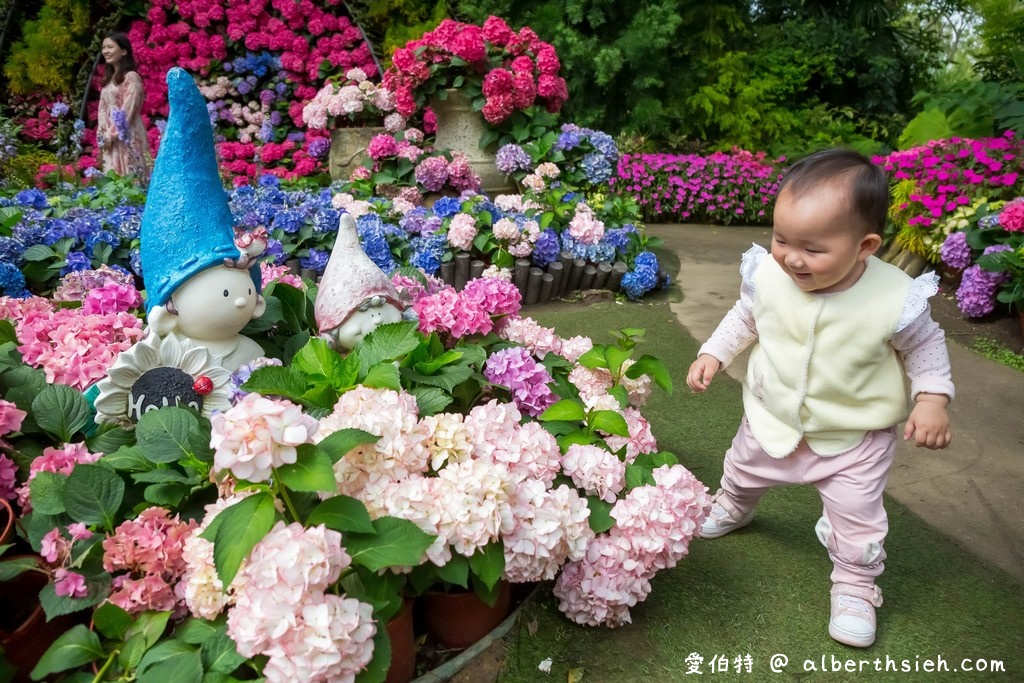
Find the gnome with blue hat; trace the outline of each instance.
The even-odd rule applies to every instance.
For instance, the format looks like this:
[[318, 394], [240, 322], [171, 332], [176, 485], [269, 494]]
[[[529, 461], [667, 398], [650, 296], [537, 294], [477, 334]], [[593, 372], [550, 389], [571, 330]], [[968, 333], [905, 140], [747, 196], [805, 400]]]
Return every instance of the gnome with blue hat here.
[[147, 298], [146, 308], [150, 331], [162, 337], [173, 333], [209, 350], [211, 355], [218, 356], [223, 367], [231, 372], [265, 354], [254, 340], [239, 333], [252, 319], [260, 317], [266, 310], [266, 302], [260, 294], [261, 276], [251, 245], [239, 246], [235, 240], [234, 222], [218, 171], [212, 128], [204, 99], [190, 74], [175, 66], [167, 74], [170, 114], [153, 170], [140, 231], [140, 255]]

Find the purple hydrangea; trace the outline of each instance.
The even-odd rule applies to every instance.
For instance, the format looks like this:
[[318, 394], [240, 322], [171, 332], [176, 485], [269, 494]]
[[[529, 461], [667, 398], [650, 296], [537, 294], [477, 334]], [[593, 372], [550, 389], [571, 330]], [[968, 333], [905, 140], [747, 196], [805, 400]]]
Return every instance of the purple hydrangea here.
[[543, 268], [557, 259], [559, 255], [561, 247], [557, 233], [554, 229], [548, 228], [539, 235], [535, 244], [532, 259], [535, 265]]
[[948, 236], [941, 246], [940, 253], [942, 261], [952, 268], [963, 270], [970, 265], [972, 259], [971, 250], [966, 241], [966, 233], [962, 232], [954, 232]]
[[414, 173], [416, 181], [429, 191], [434, 192], [439, 192], [448, 180], [448, 163], [446, 159], [442, 157], [429, 157], [418, 164]]
[[507, 175], [511, 175], [513, 172], [521, 170], [529, 170], [532, 165], [532, 161], [530, 157], [522, 147], [514, 143], [508, 143], [499, 149], [496, 155], [496, 166], [498, 170]]
[[960, 286], [956, 294], [958, 306], [962, 313], [968, 317], [982, 317], [992, 312], [995, 305], [995, 294], [999, 286], [1005, 278], [1005, 274], [985, 271], [979, 265], [973, 264], [964, 271]]
[[58, 101], [54, 103], [51, 109], [50, 115], [54, 118], [59, 118], [68, 113], [70, 109], [66, 103]]
[[309, 143], [308, 152], [311, 157], [318, 159], [323, 159], [328, 153], [330, 146], [330, 141], [326, 138], [316, 138]]
[[526, 348], [514, 346], [494, 352], [487, 360], [484, 369], [484, 374], [490, 383], [508, 388], [517, 407], [522, 411], [536, 417], [555, 402], [556, 398], [548, 385], [552, 380], [545, 367], [534, 359]]
[[319, 273], [323, 273], [329, 258], [329, 254], [327, 251], [310, 248], [306, 257], [300, 258], [300, 267], [304, 269], [313, 269]]

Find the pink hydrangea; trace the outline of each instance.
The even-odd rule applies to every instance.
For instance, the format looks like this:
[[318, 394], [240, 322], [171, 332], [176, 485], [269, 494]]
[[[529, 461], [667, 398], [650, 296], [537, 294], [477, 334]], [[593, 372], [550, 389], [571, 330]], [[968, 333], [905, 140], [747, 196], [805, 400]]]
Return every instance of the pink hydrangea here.
[[80, 574], [66, 569], [62, 567], [57, 569], [54, 576], [55, 582], [54, 586], [56, 595], [61, 597], [82, 598], [86, 596], [88, 592], [84, 576]]
[[53, 301], [82, 301], [86, 299], [88, 294], [94, 290], [103, 288], [110, 284], [117, 284], [134, 289], [134, 278], [130, 273], [112, 268], [106, 265], [101, 265], [98, 269], [74, 271], [63, 276], [53, 293]]
[[593, 495], [608, 503], [615, 503], [618, 494], [625, 488], [626, 465], [618, 457], [604, 449], [594, 445], [572, 444], [566, 451], [562, 461], [563, 470], [572, 479], [574, 483], [588, 494]]
[[89, 291], [83, 300], [82, 311], [88, 314], [105, 314], [126, 312], [139, 307], [142, 302], [141, 295], [133, 284], [122, 284], [118, 282], [108, 282], [100, 287]]
[[414, 172], [415, 180], [427, 190], [431, 192], [440, 192], [449, 178], [449, 162], [443, 157], [436, 156], [426, 158], [417, 165]]
[[487, 455], [479, 454], [477, 456], [508, 467], [509, 479], [514, 483], [527, 479], [537, 479], [551, 487], [555, 478], [561, 471], [561, 453], [556, 438], [539, 423], [531, 420], [513, 429], [513, 438], [487, 450]]
[[341, 429], [354, 428], [363, 430], [380, 437], [376, 443], [360, 445], [348, 453], [334, 465], [340, 492], [355, 496], [371, 475], [382, 475], [394, 480], [400, 480], [412, 474], [426, 472], [431, 453], [427, 445], [428, 429], [418, 421], [418, 405], [414, 396], [406, 392], [366, 387], [360, 385], [342, 395], [335, 405], [332, 413], [321, 419], [316, 442]]
[[17, 466], [10, 458], [3, 454], [0, 454], [0, 498], [7, 500], [13, 500], [18, 497], [17, 488]]
[[576, 240], [586, 244], [596, 244], [603, 238], [605, 231], [605, 224], [597, 218], [593, 211], [587, 204], [580, 202], [576, 207], [575, 213], [569, 224], [569, 233]]
[[507, 241], [513, 241], [519, 238], [520, 232], [518, 225], [510, 219], [506, 218], [502, 218], [493, 224], [492, 230], [495, 238]]
[[62, 564], [68, 560], [70, 555], [71, 543], [63, 535], [60, 528], [56, 527], [44, 535], [40, 543], [40, 556], [51, 564]]
[[428, 435], [425, 442], [430, 454], [430, 466], [435, 472], [449, 462], [462, 462], [472, 457], [473, 447], [471, 440], [471, 435], [464, 422], [464, 415], [457, 413], [440, 413], [435, 415], [423, 417], [420, 422]]
[[636, 408], [628, 407], [623, 412], [628, 428], [630, 437], [626, 438], [614, 435], [605, 435], [605, 441], [614, 452], [625, 446], [626, 450], [626, 462], [632, 463], [639, 454], [655, 452], [657, 448], [657, 442], [651, 431], [649, 423]]
[[489, 356], [484, 366], [484, 374], [490, 383], [508, 388], [518, 408], [533, 416], [539, 415], [557, 400], [549, 385], [553, 379], [545, 367], [534, 359], [526, 348], [515, 346], [496, 351]]
[[22, 423], [27, 413], [17, 408], [15, 404], [6, 400], [0, 399], [0, 436], [15, 432], [20, 430]]
[[452, 217], [448, 228], [447, 239], [452, 246], [463, 251], [470, 251], [474, 240], [478, 232], [475, 222], [475, 218], [469, 214], [461, 212]]
[[590, 338], [582, 336], [576, 336], [568, 339], [561, 339], [556, 351], [560, 355], [570, 362], [575, 363], [583, 355], [593, 348], [593, 343]]
[[428, 561], [438, 566], [444, 566], [451, 558], [451, 549], [448, 538], [438, 527], [441, 520], [441, 511], [437, 503], [438, 478], [412, 474], [400, 480], [394, 480], [384, 476], [372, 476], [359, 494], [359, 499], [366, 505], [371, 518], [375, 519], [387, 515], [412, 522], [421, 530], [435, 537], [433, 543], [425, 550], [421, 561]]
[[689, 543], [706, 516], [711, 501], [706, 488], [681, 465], [658, 467], [654, 472], [655, 485], [640, 486], [632, 489], [614, 505], [610, 515], [616, 520], [616, 525], [611, 532], [627, 540], [630, 544], [632, 557], [636, 558], [652, 576], [657, 571], [675, 566], [677, 562], [687, 555]]
[[240, 590], [251, 596], [257, 594], [283, 604], [297, 604], [307, 593], [325, 590], [339, 578], [342, 571], [351, 564], [351, 558], [342, 547], [340, 533], [321, 525], [305, 528], [297, 523], [287, 524], [279, 520], [272, 529], [250, 552], [243, 571]]
[[627, 359], [623, 362], [621, 370], [623, 374], [620, 379], [620, 384], [626, 389], [628, 396], [629, 404], [636, 407], [642, 407], [650, 396], [653, 389], [651, 377], [645, 374], [635, 379], [630, 378], [625, 376], [625, 372], [636, 362], [634, 359]]
[[479, 176], [473, 169], [467, 156], [461, 152], [455, 152], [451, 161], [448, 167], [448, 184], [458, 192], [471, 192], [475, 193], [479, 192], [481, 184], [481, 180]]
[[517, 315], [521, 307], [522, 296], [518, 289], [509, 281], [499, 278], [492, 278], [480, 277], [469, 281], [460, 294], [461, 304], [464, 308], [476, 308], [491, 316], [511, 315]]
[[115, 529], [114, 535], [103, 540], [103, 568], [110, 573], [122, 571], [127, 573], [114, 576], [113, 589], [109, 601], [133, 614], [149, 609], [161, 611], [172, 610], [179, 614], [185, 611], [184, 601], [175, 593], [175, 587], [187, 567], [183, 554], [184, 544], [197, 524], [193, 521], [184, 522], [165, 509], [155, 506], [144, 509], [136, 519], [124, 522]]
[[580, 398], [588, 407], [592, 407], [596, 400], [606, 395], [613, 385], [612, 379], [608, 370], [603, 368], [590, 368], [578, 364], [568, 375], [568, 380], [579, 390]]
[[1019, 198], [1005, 204], [999, 215], [999, 225], [1010, 232], [1024, 232], [1024, 198]]
[[367, 147], [367, 153], [371, 159], [378, 161], [385, 158], [396, 156], [398, 152], [398, 144], [392, 135], [388, 134], [379, 134], [372, 137]]
[[272, 282], [280, 282], [296, 288], [305, 291], [306, 287], [301, 278], [293, 273], [287, 265], [276, 265], [261, 260], [260, 267], [262, 281], [265, 286]]
[[421, 297], [414, 302], [413, 309], [418, 318], [418, 329], [425, 334], [436, 332], [448, 333], [456, 323], [455, 308], [459, 300], [458, 294], [453, 287], [445, 287], [439, 291], [429, 295]]
[[436, 503], [440, 510], [438, 531], [448, 539], [454, 551], [468, 557], [489, 543], [498, 539], [501, 534], [511, 531], [514, 525], [509, 500], [513, 488], [508, 478], [507, 467], [487, 461], [474, 459], [459, 463], [450, 463], [439, 472], [435, 491]]
[[511, 500], [514, 529], [502, 536], [505, 561], [505, 578], [514, 583], [530, 582], [554, 579], [563, 562], [581, 560], [594, 534], [588, 522], [590, 511], [585, 501], [576, 491], [565, 485], [549, 491], [546, 482], [534, 479], [526, 479], [517, 486]]
[[496, 451], [505, 451], [518, 437], [519, 426], [522, 416], [515, 405], [493, 399], [487, 403], [475, 406], [465, 417], [464, 423], [470, 435], [475, 457], [490, 460], [502, 460], [500, 456], [495, 456]]
[[582, 559], [566, 563], [556, 581], [552, 592], [559, 600], [559, 609], [570, 619], [580, 625], [617, 627], [631, 622], [630, 608], [645, 600], [651, 591], [651, 584], [643, 565], [631, 556], [632, 549], [627, 539], [606, 534], [598, 536], [590, 542]]
[[211, 419], [211, 447], [215, 449], [214, 471], [230, 470], [235, 477], [252, 482], [268, 481], [271, 477], [273, 469], [282, 465], [296, 463], [298, 446], [311, 441], [319, 426], [317, 420], [303, 413], [301, 407], [283, 399], [271, 399], [251, 392], [224, 413], [215, 413]]

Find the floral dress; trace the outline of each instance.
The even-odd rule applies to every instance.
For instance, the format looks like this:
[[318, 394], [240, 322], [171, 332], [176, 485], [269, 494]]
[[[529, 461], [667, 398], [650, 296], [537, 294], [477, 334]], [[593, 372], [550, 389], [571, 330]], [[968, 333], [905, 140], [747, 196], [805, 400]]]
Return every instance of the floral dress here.
[[148, 183], [151, 159], [146, 131], [140, 113], [144, 98], [143, 84], [140, 76], [135, 71], [128, 71], [120, 84], [115, 84], [113, 80], [102, 88], [98, 114], [97, 143], [102, 153], [103, 171], [113, 170], [120, 175], [135, 174], [143, 184]]

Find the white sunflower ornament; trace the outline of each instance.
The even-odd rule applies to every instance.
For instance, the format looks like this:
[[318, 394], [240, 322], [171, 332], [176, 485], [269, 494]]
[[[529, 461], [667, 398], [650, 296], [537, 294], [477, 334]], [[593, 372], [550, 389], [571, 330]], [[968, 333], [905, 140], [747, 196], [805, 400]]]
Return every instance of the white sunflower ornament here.
[[97, 383], [98, 395], [95, 401], [96, 423], [136, 423], [145, 412], [172, 405], [193, 408], [208, 418], [215, 410], [226, 410], [231, 407], [231, 374], [221, 365], [219, 357], [210, 355], [209, 350], [173, 333], [162, 337], [151, 333], [144, 339], [119, 355], [107, 372], [107, 376]]

